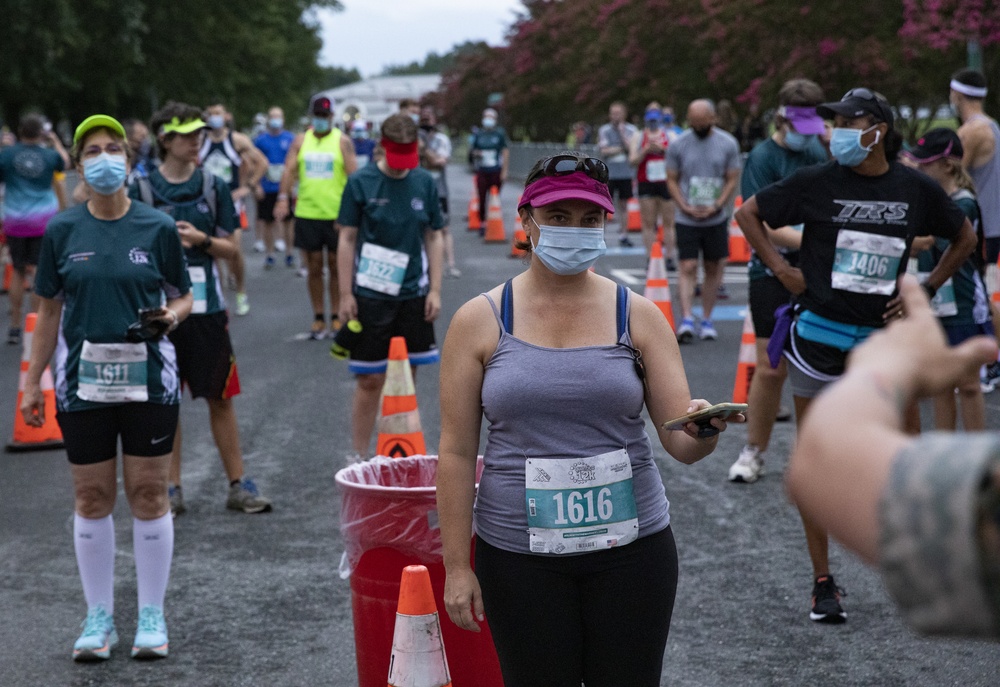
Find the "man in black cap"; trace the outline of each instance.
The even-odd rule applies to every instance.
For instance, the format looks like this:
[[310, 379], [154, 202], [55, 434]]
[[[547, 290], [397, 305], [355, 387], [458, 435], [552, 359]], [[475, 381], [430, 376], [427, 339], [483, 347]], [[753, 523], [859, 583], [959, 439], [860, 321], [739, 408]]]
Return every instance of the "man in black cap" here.
[[326, 336], [326, 309], [324, 303], [323, 272], [323, 249], [327, 251], [326, 262], [329, 274], [330, 318], [330, 334], [334, 334], [340, 326], [337, 314], [340, 298], [337, 274], [337, 250], [338, 240], [336, 226], [342, 196], [348, 177], [358, 168], [352, 140], [333, 125], [333, 107], [329, 97], [321, 96], [314, 99], [311, 105], [311, 127], [296, 137], [289, 148], [273, 214], [277, 222], [283, 221], [289, 215], [289, 194], [298, 181], [298, 195], [295, 207], [294, 245], [305, 252], [308, 274], [307, 285], [314, 316], [309, 337], [319, 340]]
[[[980, 72], [964, 68], [951, 77], [949, 100], [952, 108], [961, 123], [957, 132], [964, 149], [963, 164], [975, 183], [981, 210], [983, 232], [985, 239], [985, 262], [992, 273], [1000, 255], [1000, 149], [1000, 125], [984, 112], [984, 101], [988, 91], [985, 76]], [[995, 362], [988, 366], [983, 385], [984, 392], [993, 391], [1000, 380], [1000, 363]], [[994, 329], [1000, 333], [1000, 313], [995, 306], [992, 306]]]
[[[773, 368], [785, 354], [799, 427], [816, 395], [843, 374], [849, 352], [890, 320], [903, 315], [897, 280], [905, 272], [914, 236], [935, 235], [951, 242], [923, 286], [931, 296], [959, 267], [976, 246], [976, 236], [970, 221], [935, 181], [895, 161], [901, 139], [893, 129], [893, 112], [884, 97], [866, 88], [854, 88], [839, 101], [817, 106], [818, 115], [834, 121], [830, 147], [834, 161], [804, 168], [754, 194], [735, 215], [739, 225], [762, 262], [796, 298], [795, 310], [777, 318], [769, 349]], [[810, 618], [816, 622], [843, 623], [847, 617], [840, 603], [841, 591], [830, 574], [827, 530], [802, 515], [814, 576]], [[767, 228], [803, 224], [799, 267], [792, 267], [767, 238]], [[881, 393], [876, 379], [872, 392]]]

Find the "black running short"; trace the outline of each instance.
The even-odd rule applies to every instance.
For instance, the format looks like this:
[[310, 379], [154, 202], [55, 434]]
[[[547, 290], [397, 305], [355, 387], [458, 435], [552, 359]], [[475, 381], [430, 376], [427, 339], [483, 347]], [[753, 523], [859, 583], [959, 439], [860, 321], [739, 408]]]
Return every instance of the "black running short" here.
[[433, 324], [424, 319], [426, 296], [402, 300], [376, 299], [357, 296], [358, 319], [362, 325], [362, 331], [358, 341], [352, 348], [349, 369], [354, 374], [379, 374], [385, 372], [391, 337], [402, 336], [406, 339], [407, 349], [411, 365], [433, 364], [439, 360], [439, 353], [436, 345]]
[[7, 236], [6, 241], [9, 247], [12, 264], [14, 269], [19, 272], [23, 273], [26, 266], [30, 266], [34, 267], [38, 265], [43, 236], [25, 237]]
[[775, 276], [766, 275], [749, 281], [749, 305], [756, 337], [765, 339], [770, 338], [773, 333], [775, 325], [775, 310], [779, 307], [790, 302], [792, 295]]
[[612, 198], [617, 194], [619, 201], [627, 200], [633, 197], [633, 185], [631, 179], [609, 179], [607, 183]]
[[179, 408], [178, 404], [166, 405], [148, 402], [142, 403], [135, 402], [87, 410], [57, 413], [56, 419], [61, 430], [69, 462], [76, 465], [88, 465], [116, 459], [118, 451], [118, 440], [120, 436], [123, 454], [142, 457], [156, 457], [165, 455], [171, 452], [178, 422]]
[[331, 252], [336, 252], [338, 241], [338, 233], [335, 227], [335, 220], [328, 220], [306, 219], [296, 217], [294, 227], [294, 246], [308, 252], [319, 252], [325, 247]]
[[676, 237], [679, 260], [697, 260], [700, 254], [706, 262], [715, 262], [728, 258], [729, 254], [728, 245], [729, 234], [727, 221], [716, 225], [701, 227], [695, 227], [678, 223], [676, 225]]
[[638, 198], [651, 197], [658, 197], [669, 201], [671, 198], [666, 182], [638, 182]]
[[240, 386], [233, 348], [228, 331], [228, 315], [224, 310], [214, 313], [188, 316], [169, 337], [175, 348], [180, 379], [188, 387], [193, 398], [228, 399], [240, 394]]

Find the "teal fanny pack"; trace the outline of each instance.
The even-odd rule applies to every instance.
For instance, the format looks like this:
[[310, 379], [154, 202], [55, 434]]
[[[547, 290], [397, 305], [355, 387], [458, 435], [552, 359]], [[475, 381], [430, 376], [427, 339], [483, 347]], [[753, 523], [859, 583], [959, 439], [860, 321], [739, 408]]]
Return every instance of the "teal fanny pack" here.
[[844, 351], [849, 351], [865, 340], [877, 328], [846, 324], [820, 316], [808, 310], [804, 310], [800, 313], [795, 325], [795, 333], [803, 339], [832, 347]]

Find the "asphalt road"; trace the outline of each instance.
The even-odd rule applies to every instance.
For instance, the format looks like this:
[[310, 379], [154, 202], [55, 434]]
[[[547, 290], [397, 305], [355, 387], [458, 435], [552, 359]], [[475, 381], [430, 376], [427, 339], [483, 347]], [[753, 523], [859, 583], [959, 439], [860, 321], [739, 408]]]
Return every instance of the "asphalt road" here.
[[[176, 521], [176, 548], [166, 606], [172, 652], [166, 661], [140, 663], [127, 658], [136, 612], [130, 517], [123, 498], [117, 504], [116, 618], [123, 641], [110, 661], [95, 665], [74, 665], [69, 654], [85, 609], [70, 538], [72, 490], [63, 452], [0, 454], [0, 685], [353, 685], [356, 679], [349, 585], [336, 574], [342, 547], [335, 476], [349, 450], [349, 411], [353, 382], [344, 365], [329, 358], [328, 343], [301, 340], [311, 318], [303, 279], [283, 267], [265, 273], [260, 255], [247, 252], [251, 313], [231, 323], [244, 391], [236, 403], [248, 471], [275, 502], [274, 513], [250, 516], [225, 511], [226, 482], [209, 433], [206, 405], [185, 399], [181, 412], [185, 439], [184, 489], [189, 511]], [[662, 685], [995, 685], [999, 651], [992, 644], [920, 639], [904, 627], [876, 575], [835, 546], [831, 555], [838, 583], [847, 589], [848, 624], [822, 627], [807, 620], [811, 575], [799, 521], [784, 494], [781, 477], [795, 432], [790, 424], [778, 424], [767, 458], [768, 476], [753, 485], [729, 485], [725, 477], [746, 436], [742, 427], [725, 433], [715, 454], [693, 466], [683, 466], [659, 451], [680, 558], [681, 576]], [[442, 342], [449, 317], [462, 303], [524, 269], [521, 261], [508, 259], [509, 245], [484, 245], [462, 222], [472, 183], [464, 168], [450, 170], [458, 262], [464, 276], [445, 282], [438, 340]], [[744, 272], [732, 267], [728, 276], [732, 320], [718, 321], [720, 340], [686, 346], [683, 353], [692, 393], [717, 402], [731, 398], [746, 295]], [[20, 349], [0, 347], [0, 439], [11, 437]], [[440, 439], [436, 365], [418, 376], [418, 396], [429, 452]], [[596, 269], [641, 291], [645, 267], [642, 256], [610, 255]], [[1000, 427], [1000, 393], [988, 398], [991, 427]], [[503, 194], [508, 223], [520, 189], [508, 185]]]

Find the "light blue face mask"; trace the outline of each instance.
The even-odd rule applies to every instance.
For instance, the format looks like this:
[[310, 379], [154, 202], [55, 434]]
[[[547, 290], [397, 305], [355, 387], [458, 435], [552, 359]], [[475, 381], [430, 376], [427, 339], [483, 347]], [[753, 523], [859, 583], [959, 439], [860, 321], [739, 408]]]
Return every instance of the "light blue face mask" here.
[[123, 155], [112, 155], [106, 152], [86, 161], [83, 166], [84, 178], [89, 187], [97, 194], [107, 196], [113, 194], [123, 187], [127, 174], [126, 161]]
[[283, 129], [284, 121], [282, 118], [270, 118], [268, 121], [269, 128], [277, 130]]
[[785, 135], [784, 141], [786, 148], [794, 152], [800, 152], [806, 149], [811, 141], [816, 136], [812, 135], [804, 135], [794, 131], [790, 126]]
[[861, 137], [866, 133], [875, 129], [877, 124], [867, 129], [861, 130], [850, 128], [834, 128], [831, 135], [830, 148], [831, 153], [840, 165], [851, 167], [861, 164], [880, 139], [880, 132], [876, 132], [876, 137], [869, 147], [861, 146]]
[[224, 128], [225, 124], [225, 120], [224, 116], [220, 115], [211, 115], [207, 117], [207, 122], [210, 128], [218, 130]]
[[312, 128], [315, 133], [328, 133], [331, 129], [331, 123], [329, 119], [325, 117], [314, 117], [312, 120]]
[[581, 227], [563, 227], [540, 225], [532, 218], [539, 230], [538, 244], [533, 246], [533, 251], [544, 265], [554, 273], [565, 276], [578, 274], [590, 268], [607, 251], [604, 239], [604, 227], [585, 228]]

